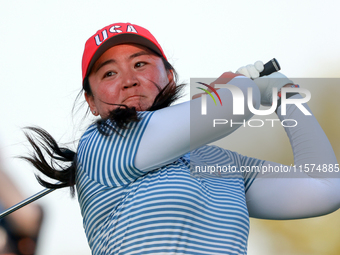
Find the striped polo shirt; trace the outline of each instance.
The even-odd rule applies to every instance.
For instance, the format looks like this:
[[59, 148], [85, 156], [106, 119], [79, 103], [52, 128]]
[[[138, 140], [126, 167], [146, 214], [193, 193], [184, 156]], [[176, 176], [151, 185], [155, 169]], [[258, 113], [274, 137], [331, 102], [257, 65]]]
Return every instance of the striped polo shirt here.
[[[245, 193], [257, 173], [247, 173], [240, 171], [241, 166], [260, 166], [263, 161], [243, 156], [237, 153], [214, 146], [204, 146], [189, 153], [166, 165], [145, 173], [134, 166], [134, 159], [143, 134], [153, 112], [140, 112], [141, 121], [130, 123], [128, 129], [113, 131], [108, 128], [108, 135], [101, 135], [96, 125], [91, 125], [81, 138], [78, 149], [78, 164], [76, 180], [77, 192], [83, 218], [83, 225], [93, 255], [132, 254], [193, 254], [197, 255], [216, 254], [246, 254], [249, 229], [249, 217], [246, 204]], [[207, 166], [224, 166], [234, 170], [229, 172], [221, 171], [207, 171]], [[107, 127], [115, 128], [111, 122], [107, 121]]]

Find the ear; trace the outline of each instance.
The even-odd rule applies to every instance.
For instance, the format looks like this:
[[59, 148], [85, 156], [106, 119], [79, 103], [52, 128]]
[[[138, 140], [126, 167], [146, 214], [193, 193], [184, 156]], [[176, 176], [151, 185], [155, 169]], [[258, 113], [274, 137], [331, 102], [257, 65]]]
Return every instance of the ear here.
[[168, 70], [167, 72], [167, 76], [170, 84], [171, 83], [174, 82], [174, 75], [173, 70]]
[[88, 104], [93, 115], [98, 116], [99, 114], [96, 108], [93, 95], [89, 95], [86, 91], [85, 94], [84, 92], [85, 98]]

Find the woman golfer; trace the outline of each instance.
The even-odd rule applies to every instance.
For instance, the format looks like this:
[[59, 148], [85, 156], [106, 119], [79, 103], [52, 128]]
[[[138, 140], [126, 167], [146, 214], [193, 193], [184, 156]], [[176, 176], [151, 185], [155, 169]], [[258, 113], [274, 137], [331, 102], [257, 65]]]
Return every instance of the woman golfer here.
[[[29, 160], [44, 174], [61, 182], [58, 186], [39, 179], [45, 187], [57, 188], [75, 185], [83, 218], [84, 227], [90, 248], [95, 255], [130, 254], [246, 254], [249, 229], [249, 217], [269, 219], [293, 219], [323, 215], [337, 210], [340, 205], [340, 178], [323, 178], [322, 172], [291, 171], [286, 173], [275, 171], [240, 171], [247, 168], [273, 169], [281, 164], [248, 157], [219, 147], [205, 145], [228, 135], [242, 125], [212, 125], [214, 119], [232, 119], [235, 124], [250, 119], [253, 115], [245, 103], [243, 114], [233, 115], [232, 95], [229, 89], [218, 89], [223, 106], [216, 107], [210, 97], [206, 97], [208, 113], [201, 115], [201, 96], [187, 102], [170, 106], [178, 97], [182, 85], [176, 86], [176, 72], [168, 62], [161, 47], [151, 33], [144, 28], [130, 23], [116, 23], [101, 29], [86, 42], [82, 63], [83, 87], [86, 100], [93, 115], [100, 116], [100, 120], [88, 128], [81, 139], [76, 153], [64, 148], [60, 148], [46, 132], [40, 129], [33, 129], [47, 145], [43, 150], [48, 150], [51, 156], [60, 166], [45, 161], [38, 142], [30, 138], [37, 155]], [[333, 150], [326, 136], [314, 117], [305, 115], [293, 104], [289, 104], [286, 115], [281, 115], [278, 106], [278, 116], [281, 121], [295, 119], [299, 124], [294, 128], [285, 127], [293, 149], [296, 167], [306, 164], [325, 165], [333, 170], [334, 177], [339, 177], [339, 170]], [[252, 80], [240, 74], [225, 73], [212, 84], [232, 84], [247, 97], [252, 97], [253, 107], [257, 110], [261, 104], [273, 104], [271, 89], [292, 86], [293, 82], [280, 73]], [[240, 72], [255, 78], [263, 66], [258, 64], [242, 68]], [[234, 170], [216, 173], [193, 170], [215, 165], [228, 167]], [[60, 161], [71, 162], [64, 168]], [[292, 99], [302, 98], [298, 93]]]

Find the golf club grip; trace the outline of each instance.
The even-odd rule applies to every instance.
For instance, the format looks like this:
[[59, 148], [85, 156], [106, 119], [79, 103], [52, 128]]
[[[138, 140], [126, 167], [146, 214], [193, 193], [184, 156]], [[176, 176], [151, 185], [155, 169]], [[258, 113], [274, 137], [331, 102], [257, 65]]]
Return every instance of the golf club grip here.
[[269, 61], [265, 64], [264, 65], [264, 70], [260, 73], [260, 77], [267, 75], [270, 75], [271, 73], [279, 71], [281, 69], [279, 64], [277, 60], [274, 57], [273, 59]]

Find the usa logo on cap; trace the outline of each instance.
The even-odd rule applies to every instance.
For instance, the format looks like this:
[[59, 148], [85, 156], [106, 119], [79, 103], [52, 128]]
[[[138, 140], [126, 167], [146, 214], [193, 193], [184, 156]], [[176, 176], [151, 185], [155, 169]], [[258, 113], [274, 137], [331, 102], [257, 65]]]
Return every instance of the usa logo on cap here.
[[166, 59], [167, 59], [161, 47], [154, 36], [146, 29], [140, 26], [129, 23], [114, 23], [99, 30], [92, 36], [86, 42], [82, 60], [82, 77], [84, 82], [85, 77], [90, 73], [92, 67], [96, 61], [105, 51], [114, 46], [119, 44], [128, 43], [133, 43], [142, 45], [147, 47]]

